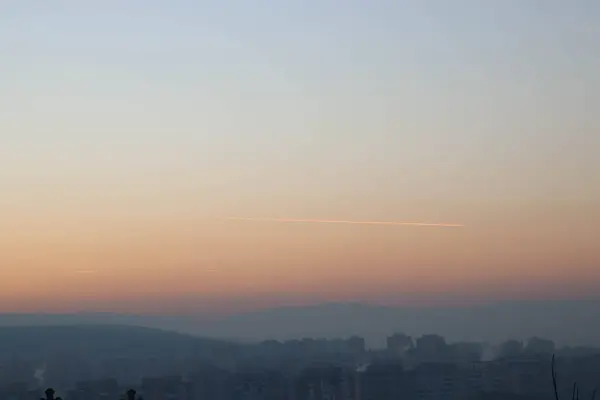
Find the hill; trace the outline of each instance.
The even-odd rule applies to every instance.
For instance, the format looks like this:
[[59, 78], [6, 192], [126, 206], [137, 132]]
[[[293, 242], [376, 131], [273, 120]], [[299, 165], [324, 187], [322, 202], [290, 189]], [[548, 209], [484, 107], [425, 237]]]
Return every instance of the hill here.
[[132, 357], [193, 356], [201, 358], [211, 358], [219, 354], [225, 353], [239, 349], [241, 345], [230, 342], [213, 339], [201, 338], [187, 334], [144, 327], [120, 325], [107, 325], [84, 324], [80, 325], [0, 326], [0, 354], [5, 355], [15, 354], [21, 357], [36, 356], [46, 357], [60, 354], [64, 356], [71, 354], [81, 357]]
[[[165, 329], [205, 337], [228, 338], [252, 342], [268, 339], [286, 339], [308, 337], [347, 337], [354, 334], [365, 337], [370, 346], [384, 346], [386, 336], [396, 331], [416, 336], [426, 333], [439, 333], [451, 341], [466, 340], [500, 342], [508, 338], [525, 339], [534, 336], [551, 338], [561, 345], [600, 345], [600, 318], [597, 311], [600, 307], [600, 299], [540, 301], [515, 301], [463, 306], [398, 307], [359, 303], [341, 303], [275, 308], [220, 317], [198, 314], [174, 316], [125, 315], [102, 313], [60, 314], [0, 314], [0, 326], [75, 325], [88, 324], [131, 325]], [[171, 339], [179, 343], [189, 340], [173, 335]]]
[[357, 303], [338, 303], [309, 306], [277, 308], [231, 316], [211, 321], [198, 321], [194, 330], [210, 337], [226, 336], [235, 333], [248, 340], [282, 339], [309, 337], [347, 337], [354, 334], [365, 337], [371, 346], [385, 346], [385, 337], [394, 332], [403, 332], [415, 336], [430, 333], [439, 333], [451, 341], [460, 341], [464, 340], [498, 342], [511, 338], [526, 340], [534, 335], [553, 339], [560, 345], [600, 345], [600, 318], [597, 312], [600, 307], [600, 299], [585, 300], [543, 301], [516, 301], [467, 306], [396, 307]]

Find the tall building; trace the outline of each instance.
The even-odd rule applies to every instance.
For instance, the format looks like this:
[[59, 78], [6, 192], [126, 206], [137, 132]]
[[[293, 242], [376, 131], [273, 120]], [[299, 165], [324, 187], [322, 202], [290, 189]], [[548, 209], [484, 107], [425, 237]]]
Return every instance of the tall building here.
[[395, 333], [387, 338], [386, 345], [386, 349], [391, 353], [399, 355], [404, 354], [408, 350], [414, 348], [414, 343], [411, 337], [403, 333]]

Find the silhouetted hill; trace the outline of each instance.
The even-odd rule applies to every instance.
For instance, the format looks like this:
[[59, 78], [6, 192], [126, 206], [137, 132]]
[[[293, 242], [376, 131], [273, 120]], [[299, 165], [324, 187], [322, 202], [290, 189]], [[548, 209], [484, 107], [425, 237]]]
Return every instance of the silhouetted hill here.
[[237, 332], [245, 338], [255, 340], [312, 337], [345, 337], [355, 334], [365, 337], [371, 345], [383, 346], [387, 335], [397, 331], [417, 336], [427, 333], [439, 333], [451, 341], [463, 340], [501, 342], [508, 338], [525, 339], [534, 336], [549, 337], [559, 344], [586, 345], [600, 345], [600, 300], [574, 300], [570, 301], [533, 301], [509, 302], [472, 306], [424, 307], [393, 307], [353, 303], [324, 304], [304, 307], [287, 307], [242, 314], [196, 324], [196, 330], [207, 336], [217, 337]]
[[76, 354], [81, 357], [100, 355], [121, 357], [152, 356], [194, 355], [199, 357], [210, 358], [220, 353], [238, 349], [241, 345], [219, 340], [202, 338], [186, 334], [150, 328], [120, 325], [90, 325], [57, 325], [35, 326], [8, 326], [0, 327], [0, 354], [17, 354], [21, 356], [35, 355], [40, 356], [48, 356], [60, 354]]
[[322, 304], [312, 306], [276, 308], [218, 318], [204, 315], [174, 316], [145, 316], [91, 313], [64, 315], [0, 314], [0, 326], [13, 325], [29, 325], [118, 324], [122, 324], [167, 329], [199, 335], [203, 337], [226, 338], [248, 341], [310, 337], [347, 337], [354, 334], [365, 337], [370, 345], [383, 346], [386, 336], [396, 331], [416, 336], [426, 333], [438, 333], [453, 341], [466, 340], [500, 342], [508, 338], [525, 339], [534, 336], [551, 338], [559, 344], [584, 345], [600, 345], [600, 299], [587, 300], [503, 302], [476, 306], [394, 307], [355, 303]]

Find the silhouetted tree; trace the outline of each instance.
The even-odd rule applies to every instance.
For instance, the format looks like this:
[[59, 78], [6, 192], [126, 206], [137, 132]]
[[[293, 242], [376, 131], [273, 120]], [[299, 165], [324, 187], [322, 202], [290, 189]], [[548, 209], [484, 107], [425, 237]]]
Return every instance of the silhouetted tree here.
[[127, 400], [143, 400], [143, 397], [141, 396], [136, 397], [136, 393], [138, 393], [133, 389], [129, 389], [126, 393]]
[[55, 393], [54, 389], [50, 388], [46, 388], [45, 392], [46, 397], [39, 400], [62, 400], [62, 398], [60, 397], [56, 397], [55, 399]]

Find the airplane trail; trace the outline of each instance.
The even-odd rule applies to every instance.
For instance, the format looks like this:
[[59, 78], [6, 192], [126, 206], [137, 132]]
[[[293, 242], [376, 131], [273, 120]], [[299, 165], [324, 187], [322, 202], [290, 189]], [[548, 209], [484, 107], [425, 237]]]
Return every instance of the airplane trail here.
[[388, 221], [366, 221], [344, 220], [305, 219], [277, 218], [265, 218], [243, 217], [228, 217], [227, 220], [250, 221], [277, 222], [284, 223], [313, 223], [336, 224], [374, 225], [403, 226], [430, 227], [456, 228], [465, 226], [461, 224], [439, 223], [406, 222]]

